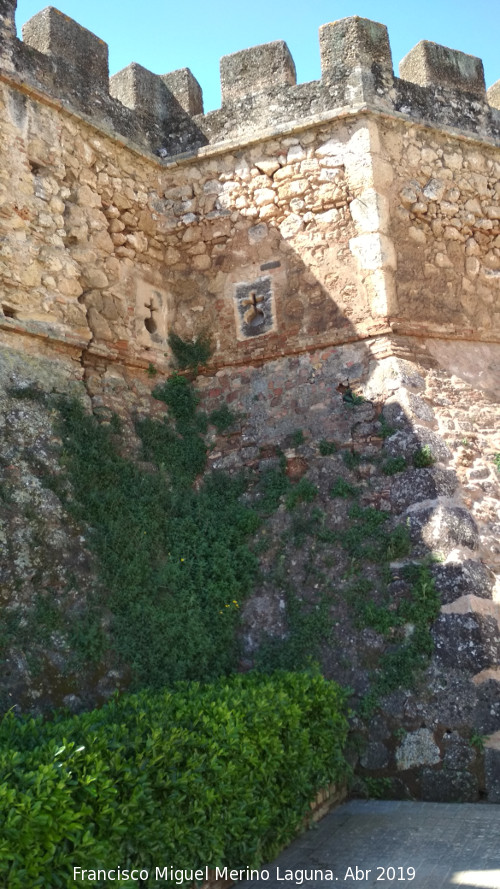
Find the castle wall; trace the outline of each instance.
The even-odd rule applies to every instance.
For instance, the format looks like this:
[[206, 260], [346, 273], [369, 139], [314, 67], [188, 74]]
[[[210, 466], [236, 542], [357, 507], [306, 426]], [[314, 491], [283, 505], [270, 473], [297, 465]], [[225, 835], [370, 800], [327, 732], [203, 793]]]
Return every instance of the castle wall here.
[[[134, 63], [108, 80], [106, 44], [54, 9], [45, 10], [24, 26], [22, 42], [14, 35], [15, 0], [0, 0], [0, 390], [6, 429], [0, 457], [8, 499], [1, 503], [0, 532], [9, 546], [10, 567], [3, 576], [9, 609], [30, 609], [40, 588], [72, 613], [83, 590], [92, 590], [94, 573], [80, 529], [73, 525], [43, 479], [60, 471], [49, 394], [76, 392], [101, 419], [113, 411], [124, 420], [121, 446], [137, 454], [132, 419], [138, 415], [161, 415], [165, 407], [151, 397], [151, 389], [171, 368], [168, 333], [190, 339], [207, 330], [217, 349], [195, 384], [207, 413], [224, 404], [239, 413], [237, 421], [222, 437], [211, 428], [210, 466], [230, 470], [245, 466], [261, 477], [284, 456], [290, 477], [313, 480], [332, 526], [347, 521], [349, 504], [331, 503], [332, 478], [355, 483], [363, 504], [380, 508], [411, 531], [412, 558], [423, 559], [439, 551], [444, 561], [432, 570], [444, 604], [433, 630], [435, 654], [420, 690], [394, 692], [368, 730], [369, 743], [361, 763], [367, 775], [399, 774], [405, 788], [431, 799], [438, 771], [442, 799], [475, 798], [486, 786], [489, 800], [500, 800], [498, 583], [498, 451], [500, 228], [500, 84], [486, 92], [481, 60], [423, 41], [407, 56], [395, 78], [386, 28], [356, 17], [324, 26], [320, 31], [321, 81], [296, 85], [293, 60], [282, 41], [234, 54], [221, 60], [222, 108], [204, 115], [200, 87], [187, 69], [158, 76]], [[99, 701], [123, 681], [106, 663], [104, 676], [86, 677], [77, 695], [60, 686], [61, 648], [52, 638], [44, 657], [55, 669], [37, 680], [25, 659], [15, 653], [0, 690], [31, 707]], [[336, 597], [338, 640], [325, 654], [328, 673], [363, 694], [369, 686], [371, 657], [386, 644], [372, 631], [357, 637]], [[264, 582], [249, 602], [245, 617], [249, 659], [259, 635], [286, 633], [280, 588]], [[314, 578], [304, 554], [297, 558], [290, 517], [282, 505], [276, 514], [276, 540], [286, 540], [288, 566], [299, 589], [314, 598]], [[487, 782], [468, 741], [473, 733], [490, 734]], [[324, 582], [345, 580], [350, 566], [325, 562]], [[381, 465], [394, 457], [405, 458], [407, 471], [388, 477]], [[391, 563], [390, 602], [398, 600], [397, 563]], [[414, 465], [415, 452], [428, 446], [433, 465]], [[362, 404], [342, 398], [351, 385], [364, 396]], [[320, 441], [334, 442], [334, 454], [322, 455]], [[395, 742], [403, 727], [410, 741]]]
[[391, 234], [397, 254], [397, 305], [391, 319], [393, 329], [418, 334], [424, 331], [432, 335], [497, 341], [500, 333], [500, 155], [498, 149], [454, 134], [390, 121], [381, 128], [383, 151], [395, 172], [391, 188]]
[[216, 345], [213, 367], [244, 363], [394, 332], [496, 341], [500, 332], [497, 305], [500, 268], [500, 199], [498, 189], [500, 122], [496, 84], [486, 95], [481, 60], [423, 41], [401, 62], [401, 78], [394, 77], [387, 31], [382, 25], [354, 17], [324, 26], [320, 31], [321, 81], [296, 85], [294, 63], [285, 44], [279, 41], [221, 59], [222, 108], [204, 116], [200, 89], [188, 69], [159, 76], [134, 63], [107, 81], [107, 45], [56, 10], [48, 8], [25, 24], [22, 42], [13, 33], [14, 2], [3, 3], [1, 51], [2, 154], [1, 265], [3, 329], [60, 343], [88, 365], [103, 360], [168, 369], [168, 332], [190, 338], [209, 329]]
[[[217, 343], [216, 363], [233, 363], [370, 335], [386, 328], [382, 264], [394, 264], [389, 244], [388, 260], [380, 260], [371, 166], [366, 157], [375, 128], [366, 119], [341, 121], [211, 156], [167, 169], [96, 132], [86, 124], [4, 87], [3, 112], [5, 145], [2, 264], [4, 325], [81, 346], [90, 354], [165, 366], [169, 329], [188, 337], [210, 328]], [[266, 297], [248, 322], [253, 306], [241, 304], [255, 288]]]

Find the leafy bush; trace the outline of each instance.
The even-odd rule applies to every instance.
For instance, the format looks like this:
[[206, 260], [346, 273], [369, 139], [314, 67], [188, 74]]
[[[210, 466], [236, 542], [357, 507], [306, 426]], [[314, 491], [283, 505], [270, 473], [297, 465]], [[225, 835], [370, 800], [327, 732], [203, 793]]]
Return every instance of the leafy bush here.
[[[159, 694], [143, 693], [113, 700], [101, 709], [75, 717], [56, 716], [53, 721], [21, 720], [8, 713], [0, 726], [0, 768], [4, 778], [0, 790], [0, 883], [7, 888], [88, 886], [88, 880], [73, 880], [73, 867], [147, 869], [150, 877], [141, 884], [149, 888], [175, 884], [155, 877], [155, 867], [172, 861], [179, 868], [258, 866], [271, 858], [294, 836], [318, 788], [344, 780], [349, 771], [342, 753], [348, 730], [342, 690], [318, 675], [279, 673], [269, 676], [253, 673], [208, 685], [181, 683], [172, 691]], [[116, 887], [138, 885], [129, 880], [115, 880]]]
[[331, 497], [336, 497], [345, 498], [357, 496], [358, 489], [341, 477], [337, 477], [329, 492]]
[[290, 437], [290, 443], [292, 447], [299, 447], [305, 443], [305, 437], [302, 429], [297, 429]]
[[102, 585], [110, 594], [105, 606], [112, 612], [112, 643], [122, 662], [130, 667], [135, 687], [161, 687], [181, 679], [210, 679], [234, 669], [238, 659], [237, 629], [239, 606], [252, 589], [258, 563], [247, 542], [261, 520], [254, 511], [240, 502], [245, 483], [214, 472], [195, 492], [190, 483], [205, 468], [206, 448], [201, 432], [205, 417], [197, 411], [198, 397], [187, 380], [176, 374], [154, 392], [166, 404], [173, 421], [147, 418], [137, 424], [146, 458], [156, 463], [159, 471], [153, 472], [117, 454], [111, 428], [101, 425], [76, 402], [60, 400], [65, 461], [75, 498], [67, 505], [92, 529], [88, 540], [98, 558]]
[[343, 462], [349, 470], [353, 470], [358, 467], [361, 461], [361, 457], [359, 453], [348, 450], [344, 450], [342, 456]]
[[350, 524], [339, 533], [339, 538], [344, 548], [351, 557], [359, 561], [366, 560], [380, 563], [402, 557], [408, 554], [411, 549], [408, 528], [404, 525], [398, 525], [390, 532], [384, 527], [388, 520], [388, 514], [372, 507], [362, 507], [356, 504], [349, 511]]
[[286, 498], [285, 503], [287, 510], [294, 510], [299, 503], [306, 502], [310, 502], [317, 496], [318, 490], [314, 484], [304, 477], [302, 477], [288, 494]]
[[319, 443], [319, 451], [321, 456], [329, 456], [337, 452], [338, 448], [335, 442], [326, 440], [327, 439], [321, 439]]
[[267, 516], [273, 512], [278, 508], [281, 498], [290, 488], [290, 482], [285, 470], [286, 463], [282, 463], [279, 467], [264, 472], [259, 481], [258, 489], [261, 496], [259, 503], [259, 509], [263, 515]]
[[379, 418], [380, 430], [381, 435], [384, 440], [394, 435], [396, 431], [395, 427], [391, 426], [384, 415], [385, 414], [381, 414]]
[[401, 570], [401, 576], [411, 584], [411, 596], [398, 604], [396, 611], [392, 613], [392, 626], [402, 628], [409, 625], [413, 628], [409, 634], [401, 633], [392, 641], [397, 643], [382, 655], [377, 676], [370, 692], [366, 695], [361, 707], [361, 715], [367, 718], [372, 714], [378, 703], [380, 696], [387, 694], [398, 688], [412, 688], [421, 672], [427, 665], [433, 649], [433, 643], [430, 628], [439, 613], [440, 601], [433, 577], [427, 565], [414, 563], [406, 566]]
[[382, 471], [385, 475], [390, 476], [394, 475], [405, 470], [406, 468], [406, 459], [402, 456], [397, 456], [395, 457], [389, 457], [382, 465]]
[[226, 403], [219, 408], [215, 409], [209, 414], [209, 422], [214, 425], [217, 431], [220, 434], [226, 431], [238, 421], [241, 415], [231, 410]]

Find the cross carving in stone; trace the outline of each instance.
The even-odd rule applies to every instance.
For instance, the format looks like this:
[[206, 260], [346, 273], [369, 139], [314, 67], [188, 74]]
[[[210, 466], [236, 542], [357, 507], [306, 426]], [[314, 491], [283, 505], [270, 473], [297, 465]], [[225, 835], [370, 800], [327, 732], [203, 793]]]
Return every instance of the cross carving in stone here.
[[264, 320], [264, 314], [263, 307], [260, 306], [264, 301], [264, 295], [258, 295], [256, 291], [251, 291], [248, 297], [241, 301], [241, 305], [244, 307], [248, 307], [244, 315], [245, 322], [251, 326], [255, 326], [262, 323]]

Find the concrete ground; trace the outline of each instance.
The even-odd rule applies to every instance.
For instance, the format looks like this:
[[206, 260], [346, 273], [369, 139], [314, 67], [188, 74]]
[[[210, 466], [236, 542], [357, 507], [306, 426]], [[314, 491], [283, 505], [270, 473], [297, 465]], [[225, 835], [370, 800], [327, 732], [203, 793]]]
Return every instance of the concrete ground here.
[[301, 836], [273, 862], [267, 868], [269, 876], [261, 869], [261, 878], [238, 883], [238, 889], [282, 889], [302, 885], [304, 889], [332, 889], [339, 886], [380, 887], [384, 889], [407, 886], [416, 889], [442, 889], [456, 887], [464, 889], [500, 889], [500, 805], [478, 804], [453, 804], [391, 801], [365, 801], [353, 800], [339, 807], [327, 816], [316, 826]]

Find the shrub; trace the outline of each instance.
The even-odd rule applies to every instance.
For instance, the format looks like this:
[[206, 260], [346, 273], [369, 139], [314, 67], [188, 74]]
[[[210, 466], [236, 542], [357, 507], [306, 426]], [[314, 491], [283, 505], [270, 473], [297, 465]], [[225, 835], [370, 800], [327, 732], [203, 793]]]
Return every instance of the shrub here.
[[196, 491], [190, 486], [194, 476], [203, 471], [206, 461], [206, 445], [198, 431], [203, 419], [196, 410], [198, 397], [184, 377], [174, 376], [154, 393], [165, 402], [176, 424], [146, 417], [137, 424], [146, 458], [155, 462], [159, 471], [152, 472], [117, 453], [111, 431], [85, 412], [79, 403], [60, 399], [65, 467], [75, 496], [68, 506], [90, 526], [89, 543], [97, 557], [103, 587], [108, 591], [106, 606], [111, 614], [112, 646], [122, 662], [129, 666], [134, 687], [161, 687], [181, 679], [211, 679], [234, 669], [238, 659], [238, 607], [250, 592], [257, 570], [257, 561], [248, 544], [260, 521], [256, 513], [240, 501], [245, 483], [213, 472]]
[[382, 465], [382, 471], [385, 475], [390, 476], [394, 475], [405, 470], [406, 468], [406, 459], [402, 456], [397, 456], [395, 457], [389, 457]]
[[358, 453], [348, 450], [344, 450], [342, 456], [343, 462], [349, 470], [353, 470], [358, 467], [361, 461], [361, 457]]
[[304, 477], [302, 477], [288, 494], [286, 498], [285, 503], [287, 510], [294, 510], [299, 503], [306, 502], [310, 502], [317, 496], [318, 490], [314, 484]]
[[[269, 676], [253, 673], [206, 685], [181, 683], [169, 692], [122, 696], [98, 710], [75, 717], [56, 716], [53, 721], [21, 720], [8, 713], [0, 726], [0, 764], [4, 779], [0, 787], [0, 883], [7, 888], [87, 886], [89, 881], [73, 879], [73, 868], [144, 868], [150, 872], [144, 887], [175, 885], [155, 878], [155, 867], [174, 861], [177, 868], [258, 866], [271, 858], [294, 836], [318, 788], [344, 779], [349, 771], [342, 753], [348, 730], [342, 690], [318, 675], [279, 673]], [[130, 886], [137, 884], [122, 879], [115, 885]]]
[[231, 428], [240, 419], [241, 415], [238, 413], [231, 410], [226, 403], [219, 408], [215, 409], [209, 414], [209, 422], [215, 426], [218, 434], [221, 434]]
[[329, 456], [337, 452], [338, 448], [335, 442], [326, 440], [327, 439], [321, 439], [319, 443], [319, 451], [321, 456]]
[[329, 492], [331, 497], [336, 497], [345, 498], [357, 496], [358, 489], [341, 477], [337, 477]]

